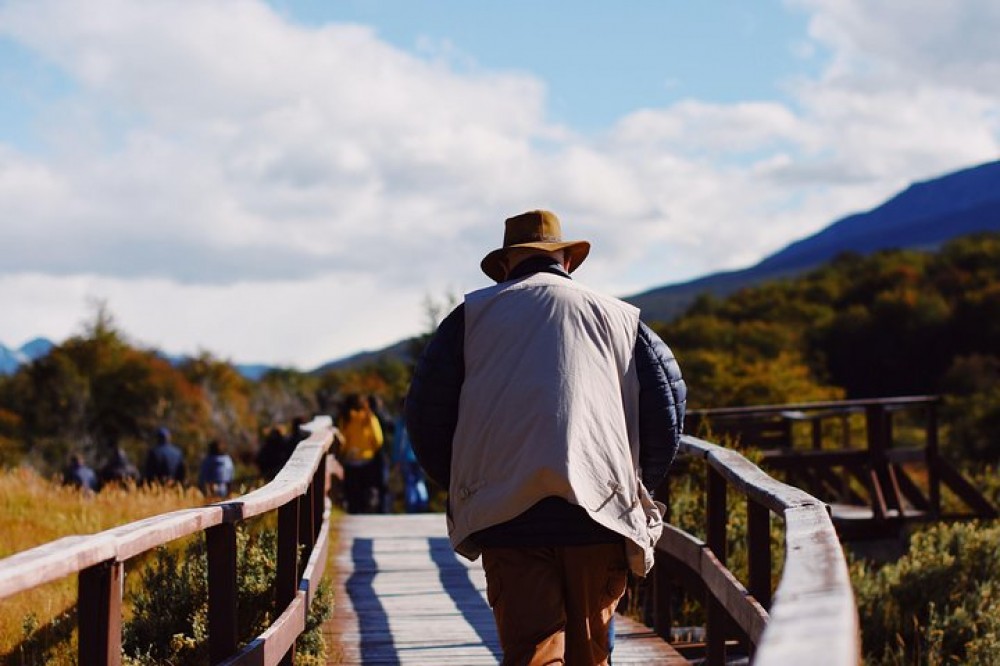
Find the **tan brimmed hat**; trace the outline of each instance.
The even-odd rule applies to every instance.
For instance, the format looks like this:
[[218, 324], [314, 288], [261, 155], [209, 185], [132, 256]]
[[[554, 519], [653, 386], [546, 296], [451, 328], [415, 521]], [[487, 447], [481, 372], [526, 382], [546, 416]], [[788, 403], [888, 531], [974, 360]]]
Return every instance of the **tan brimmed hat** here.
[[574, 271], [588, 255], [590, 250], [590, 242], [581, 240], [563, 241], [560, 222], [553, 212], [542, 210], [534, 210], [506, 219], [503, 246], [487, 254], [481, 262], [481, 268], [486, 275], [497, 282], [501, 282], [505, 277], [502, 259], [510, 248], [522, 247], [552, 251], [564, 249], [569, 260], [569, 272]]

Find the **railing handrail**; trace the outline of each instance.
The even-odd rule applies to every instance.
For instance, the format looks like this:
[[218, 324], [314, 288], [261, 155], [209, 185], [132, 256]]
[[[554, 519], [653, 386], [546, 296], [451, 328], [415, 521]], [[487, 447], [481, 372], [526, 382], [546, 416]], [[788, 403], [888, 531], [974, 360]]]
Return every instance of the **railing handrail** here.
[[[710, 592], [755, 644], [754, 664], [800, 664], [843, 666], [859, 664], [861, 651], [858, 615], [845, 557], [826, 505], [804, 491], [775, 480], [737, 452], [685, 434], [681, 441], [680, 452], [705, 460], [710, 469], [709, 488], [709, 514], [715, 494], [716, 516], [721, 516], [721, 539], [709, 516], [709, 541], [707, 545], [676, 528], [666, 530], [656, 548], [695, 568], [709, 588]], [[765, 611], [770, 595], [770, 555], [764, 556], [764, 565], [754, 564], [755, 553], [749, 553], [751, 589], [763, 598], [759, 603], [725, 568], [725, 485], [732, 486], [748, 498], [748, 511], [760, 516], [761, 506], [785, 520], [785, 562], [770, 608]], [[763, 522], [749, 525], [748, 538], [755, 539], [747, 548], [769, 548], [766, 511]], [[709, 661], [719, 660], [719, 651], [713, 655], [712, 640], [721, 646], [720, 631], [709, 626]], [[712, 475], [725, 481], [720, 491]], [[708, 584], [706, 573], [714, 578], [714, 584]]]
[[[22, 592], [76, 573], [81, 574], [81, 586], [85, 574], [107, 564], [120, 567], [127, 559], [192, 534], [228, 526], [234, 548], [235, 525], [244, 520], [274, 510], [292, 506], [298, 523], [300, 499], [310, 499], [310, 506], [303, 508], [310, 516], [311, 525], [306, 526], [312, 535], [292, 531], [292, 560], [297, 542], [320, 543], [320, 536], [324, 539], [330, 511], [322, 509], [328, 474], [326, 456], [333, 440], [333, 426], [330, 417], [320, 416], [302, 427], [311, 434], [297, 444], [289, 460], [272, 481], [248, 494], [202, 507], [177, 510], [153, 516], [92, 534], [67, 536], [15, 554], [0, 560], [0, 599]], [[303, 581], [296, 577], [292, 594], [305, 582], [312, 593], [318, 580], [310, 580], [303, 574]], [[300, 567], [305, 573], [314, 568], [321, 572], [322, 562], [311, 563], [316, 567]], [[119, 663], [121, 655], [108, 655], [109, 663]], [[279, 542], [282, 537], [279, 515]], [[320, 550], [325, 553], [325, 542]], [[296, 606], [307, 606], [307, 601]], [[84, 638], [81, 627], [81, 644]]]
[[747, 406], [739, 407], [728, 407], [693, 409], [688, 410], [687, 416], [715, 416], [719, 417], [763, 414], [799, 411], [831, 410], [846, 411], [862, 409], [866, 407], [876, 406], [895, 407], [915, 406], [940, 402], [940, 396], [934, 395], [917, 395], [915, 396], [904, 396], [839, 400]]

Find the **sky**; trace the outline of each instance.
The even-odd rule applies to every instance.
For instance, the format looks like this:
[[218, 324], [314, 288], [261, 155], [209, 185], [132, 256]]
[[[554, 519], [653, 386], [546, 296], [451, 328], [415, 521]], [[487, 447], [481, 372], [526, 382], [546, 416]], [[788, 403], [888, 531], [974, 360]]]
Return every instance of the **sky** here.
[[872, 208], [911, 183], [1000, 158], [1000, 8], [996, 0], [634, 0], [624, 4], [589, 0], [338, 0], [0, 0], [0, 342], [14, 348], [39, 335], [57, 342], [82, 331], [102, 303], [131, 342], [175, 354], [207, 353], [238, 363], [264, 363], [304, 369], [423, 333], [433, 324], [429, 313], [490, 282], [478, 269], [481, 257], [502, 244], [504, 218], [539, 207], [557, 212], [567, 239], [588, 239], [594, 249], [574, 277], [617, 297], [749, 265], [848, 214]]

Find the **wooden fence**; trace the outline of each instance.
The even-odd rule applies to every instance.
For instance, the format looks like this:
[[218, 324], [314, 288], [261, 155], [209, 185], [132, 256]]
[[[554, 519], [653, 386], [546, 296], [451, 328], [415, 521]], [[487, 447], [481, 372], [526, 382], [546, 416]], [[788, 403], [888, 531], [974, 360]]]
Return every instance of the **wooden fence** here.
[[[328, 545], [330, 506], [327, 497], [330, 468], [328, 453], [334, 432], [329, 417], [320, 417], [303, 427], [312, 434], [297, 445], [292, 457], [272, 482], [243, 496], [204, 507], [166, 513], [91, 535], [68, 536], [0, 560], [0, 599], [78, 573], [78, 606], [79, 664], [120, 664], [124, 562], [142, 553], [198, 532], [205, 532], [208, 563], [208, 623], [211, 663], [269, 665], [292, 662], [295, 639], [304, 631], [308, 609], [323, 573]], [[276, 510], [278, 514], [276, 597], [281, 613], [264, 633], [239, 650], [237, 631], [237, 526], [241, 521]]]
[[[693, 431], [706, 422], [714, 434], [729, 434], [762, 451], [764, 468], [783, 471], [788, 482], [832, 504], [834, 521], [842, 540], [882, 537], [897, 533], [906, 522], [998, 517], [995, 507], [939, 452], [938, 396], [908, 396], [900, 397], [699, 410], [690, 413], [686, 430]], [[964, 511], [943, 512], [941, 498], [945, 489], [966, 506]], [[918, 443], [904, 442], [897, 432], [903, 428]], [[855, 441], [860, 424], [860, 447]]]
[[[749, 643], [755, 665], [808, 664], [812, 666], [846, 666], [861, 663], [861, 647], [857, 611], [844, 555], [826, 505], [805, 492], [775, 480], [737, 452], [690, 436], [682, 437], [680, 453], [707, 464], [705, 543], [669, 524], [657, 545], [657, 561], [647, 585], [652, 592], [652, 624], [657, 633], [667, 639], [671, 628], [671, 596], [678, 583], [697, 582], [706, 599], [706, 659], [709, 665], [725, 664], [727, 638], [741, 634]], [[744, 585], [727, 568], [727, 493], [730, 488], [747, 498], [747, 520], [748, 583]], [[770, 517], [772, 512], [785, 522], [784, 566], [772, 600]]]

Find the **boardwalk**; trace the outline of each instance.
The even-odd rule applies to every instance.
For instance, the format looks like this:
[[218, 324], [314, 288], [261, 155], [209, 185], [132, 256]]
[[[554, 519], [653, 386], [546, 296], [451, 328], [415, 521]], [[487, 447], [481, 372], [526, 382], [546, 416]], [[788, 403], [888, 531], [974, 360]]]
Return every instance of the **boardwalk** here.
[[[331, 651], [329, 664], [421, 665], [452, 665], [473, 666], [499, 663], [500, 653], [490, 610], [485, 599], [485, 579], [480, 565], [455, 556], [447, 539], [443, 515], [404, 515], [345, 516], [339, 527], [335, 611], [325, 630], [330, 642], [339, 645]], [[614, 655], [614, 665], [688, 664], [645, 627], [621, 617], [617, 618], [617, 642]]]

